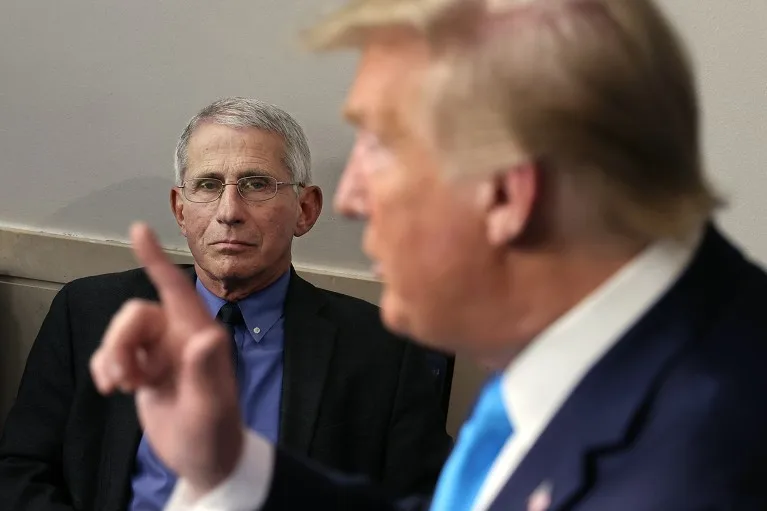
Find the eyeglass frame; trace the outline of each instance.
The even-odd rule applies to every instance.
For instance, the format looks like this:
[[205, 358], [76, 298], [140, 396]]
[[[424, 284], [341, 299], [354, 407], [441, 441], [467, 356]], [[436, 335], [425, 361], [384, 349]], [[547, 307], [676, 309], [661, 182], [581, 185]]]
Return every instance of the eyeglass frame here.
[[[247, 202], [254, 203], [266, 202], [276, 197], [281, 186], [294, 186], [297, 194], [299, 187], [304, 187], [305, 185], [299, 182], [288, 182], [278, 181], [274, 176], [266, 175], [250, 175], [241, 177], [235, 183], [228, 183], [218, 178], [212, 177], [205, 177], [185, 179], [180, 186], [175, 187], [182, 190], [182, 196], [190, 202], [197, 204], [209, 204], [221, 199], [227, 186], [235, 186], [240, 197]], [[239, 187], [240, 182], [246, 179], [252, 179], [254, 178], [268, 178], [275, 181], [275, 193], [270, 198], [259, 200], [253, 200], [245, 197]], [[220, 182], [222, 185], [217, 197], [209, 201], [196, 201], [189, 198], [186, 194], [186, 186], [188, 181], [197, 181], [199, 180], [214, 180]]]

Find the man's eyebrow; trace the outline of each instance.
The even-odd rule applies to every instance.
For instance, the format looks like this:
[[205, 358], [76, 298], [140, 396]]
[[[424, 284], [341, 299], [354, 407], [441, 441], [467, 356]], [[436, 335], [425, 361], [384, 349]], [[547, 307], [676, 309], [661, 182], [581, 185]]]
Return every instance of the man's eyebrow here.
[[261, 176], [265, 176], [272, 177], [277, 179], [273, 172], [264, 169], [258, 168], [251, 168], [239, 171], [238, 170], [237, 175], [238, 179], [244, 177]]
[[188, 179], [202, 179], [213, 178], [221, 180], [223, 179], [223, 174], [217, 171], [212, 171], [204, 171], [197, 174], [193, 172], [189, 172], [186, 177]]
[[[260, 168], [251, 168], [247, 169], [241, 170], [236, 173], [236, 178], [239, 179], [244, 177], [263, 176], [273, 177], [273, 178], [277, 179], [273, 172]], [[224, 175], [221, 171], [211, 170], [207, 170], [198, 174], [187, 176], [191, 179], [199, 179], [214, 178], [224, 181]]]

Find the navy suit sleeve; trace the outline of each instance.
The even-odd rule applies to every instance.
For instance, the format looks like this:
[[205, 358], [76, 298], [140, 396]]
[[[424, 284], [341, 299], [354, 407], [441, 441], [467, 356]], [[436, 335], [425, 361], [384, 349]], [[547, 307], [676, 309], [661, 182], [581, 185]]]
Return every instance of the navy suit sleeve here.
[[72, 511], [72, 507], [63, 477], [62, 464], [63, 436], [70, 407], [73, 397], [73, 387], [69, 316], [66, 287], [56, 296], [37, 336], [29, 355], [16, 400], [7, 418], [0, 443], [0, 506], [17, 511]]
[[327, 510], [345, 509], [365, 511], [428, 511], [430, 500], [425, 497], [415, 496], [395, 501], [388, 497], [387, 493], [369, 483], [366, 479], [359, 477], [349, 477], [324, 470], [307, 460], [301, 460], [278, 449], [276, 456], [274, 471], [269, 495], [261, 511], [279, 511], [304, 509]]

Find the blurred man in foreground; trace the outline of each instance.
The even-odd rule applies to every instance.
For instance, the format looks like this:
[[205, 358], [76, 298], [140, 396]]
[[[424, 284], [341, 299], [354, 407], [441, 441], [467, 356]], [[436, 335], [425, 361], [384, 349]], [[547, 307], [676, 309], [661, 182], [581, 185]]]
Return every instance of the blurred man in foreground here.
[[393, 502], [362, 485], [327, 476], [242, 428], [233, 401], [233, 383], [211, 377], [228, 365], [221, 331], [194, 312], [201, 306], [142, 226], [133, 230], [135, 248], [163, 293], [163, 305], [121, 312], [91, 363], [100, 391], [134, 390], [148, 431], [161, 456], [184, 474], [169, 509], [322, 509], [545, 510], [634, 511], [766, 508], [767, 408], [764, 403], [767, 351], [767, 275], [739, 254], [710, 221], [718, 200], [702, 175], [697, 104], [689, 64], [663, 15], [651, 0], [357, 0], [318, 28], [313, 41], [320, 47], [351, 46], [361, 49], [360, 66], [346, 105], [346, 115], [358, 130], [358, 141], [335, 199], [341, 212], [368, 220], [364, 244], [385, 282], [381, 311], [386, 325], [426, 344], [464, 353], [495, 368], [444, 469], [433, 499]]

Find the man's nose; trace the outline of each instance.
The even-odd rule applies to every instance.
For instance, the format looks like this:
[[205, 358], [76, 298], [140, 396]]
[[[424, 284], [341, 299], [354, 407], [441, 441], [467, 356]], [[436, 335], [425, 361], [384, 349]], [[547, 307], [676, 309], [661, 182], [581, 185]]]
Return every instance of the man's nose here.
[[244, 208], [246, 207], [245, 200], [241, 197], [235, 183], [225, 185], [219, 201], [217, 212], [217, 219], [220, 223], [227, 224], [235, 224], [244, 221]]
[[363, 218], [367, 216], [368, 212], [368, 177], [365, 166], [364, 154], [358, 141], [353, 149], [348, 162], [343, 172], [335, 194], [334, 203], [335, 210], [339, 213], [350, 218]]

